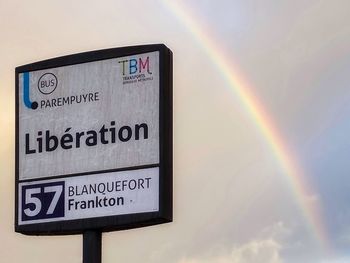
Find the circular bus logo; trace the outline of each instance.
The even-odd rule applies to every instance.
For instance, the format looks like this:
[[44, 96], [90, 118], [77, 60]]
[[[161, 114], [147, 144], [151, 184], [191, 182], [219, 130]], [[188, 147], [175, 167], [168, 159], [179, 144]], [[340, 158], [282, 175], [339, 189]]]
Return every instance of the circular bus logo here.
[[45, 73], [45, 74], [41, 76], [38, 82], [38, 88], [41, 93], [46, 95], [50, 94], [56, 89], [58, 81], [56, 76], [54, 74], [50, 73]]

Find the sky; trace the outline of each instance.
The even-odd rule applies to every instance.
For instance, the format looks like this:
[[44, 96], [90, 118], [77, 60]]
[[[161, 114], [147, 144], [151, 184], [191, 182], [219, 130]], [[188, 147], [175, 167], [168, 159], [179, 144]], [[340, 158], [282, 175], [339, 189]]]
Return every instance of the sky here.
[[15, 67], [40, 60], [92, 50], [144, 44], [163, 43], [172, 50], [174, 62], [174, 218], [172, 223], [138, 229], [103, 234], [103, 262], [236, 263], [341, 263], [350, 262], [350, 230], [349, 187], [350, 125], [346, 118], [350, 113], [350, 92], [348, 85], [350, 78], [350, 2], [345, 0], [250, 0], [188, 1], [180, 0], [118, 1], [114, 0], [96, 1], [50, 1], [34, 0], [30, 1], [0, 0], [0, 113], [0, 255], [8, 262], [82, 262], [82, 236], [25, 236], [14, 232], [15, 120]]

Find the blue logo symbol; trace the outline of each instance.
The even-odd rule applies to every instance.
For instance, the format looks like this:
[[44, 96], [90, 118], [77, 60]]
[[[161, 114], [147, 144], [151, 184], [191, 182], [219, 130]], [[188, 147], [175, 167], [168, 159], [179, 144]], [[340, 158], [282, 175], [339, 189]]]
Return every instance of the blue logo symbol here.
[[38, 108], [38, 103], [35, 101], [31, 102], [30, 100], [29, 93], [29, 72], [25, 72], [24, 74], [23, 72], [23, 95], [24, 103], [27, 108], [32, 109], [34, 110]]

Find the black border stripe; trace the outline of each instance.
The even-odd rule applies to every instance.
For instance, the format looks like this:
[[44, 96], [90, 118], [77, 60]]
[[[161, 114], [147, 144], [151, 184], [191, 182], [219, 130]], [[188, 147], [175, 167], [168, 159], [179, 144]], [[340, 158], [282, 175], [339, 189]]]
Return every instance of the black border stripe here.
[[101, 170], [87, 172], [71, 174], [61, 175], [56, 176], [42, 177], [30, 179], [19, 180], [19, 183], [30, 182], [41, 181], [45, 180], [58, 179], [66, 178], [70, 177], [83, 176], [95, 174], [107, 173], [116, 172], [129, 171], [133, 170], [137, 170], [153, 168], [161, 166], [159, 164], [158, 162], [158, 164], [154, 164], [137, 166], [120, 168], [115, 169]]
[[125, 47], [107, 49], [84, 52], [76, 54], [63, 56], [41, 61], [20, 66], [16, 68], [16, 73], [21, 73], [29, 71], [35, 71], [42, 70], [59, 67], [81, 64], [104, 60], [117, 58], [140, 54], [157, 51], [161, 49], [168, 48], [163, 44], [154, 44], [150, 45], [145, 45]]

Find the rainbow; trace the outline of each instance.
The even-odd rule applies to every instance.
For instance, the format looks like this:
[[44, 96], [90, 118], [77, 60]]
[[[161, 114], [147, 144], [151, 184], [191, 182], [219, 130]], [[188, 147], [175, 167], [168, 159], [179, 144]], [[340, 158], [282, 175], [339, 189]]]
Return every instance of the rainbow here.
[[270, 116], [266, 111], [261, 103], [254, 94], [252, 89], [238, 70], [236, 65], [232, 64], [232, 57], [229, 61], [220, 50], [221, 49], [211, 36], [208, 31], [204, 31], [195, 19], [194, 15], [190, 13], [184, 4], [176, 1], [168, 0], [163, 0], [163, 4], [182, 22], [191, 33], [222, 74], [226, 80], [230, 89], [239, 100], [270, 147], [284, 172], [296, 199], [299, 206], [311, 232], [319, 243], [322, 249], [329, 249], [328, 235], [325, 224], [323, 220], [322, 211], [319, 200], [315, 200], [315, 191], [311, 188], [297, 162], [289, 150], [285, 141], [279, 132]]

